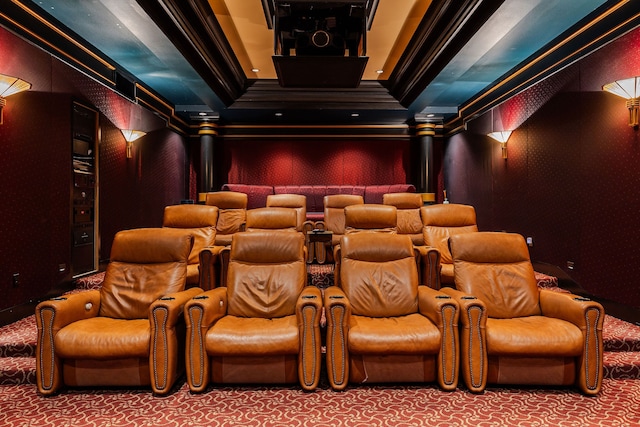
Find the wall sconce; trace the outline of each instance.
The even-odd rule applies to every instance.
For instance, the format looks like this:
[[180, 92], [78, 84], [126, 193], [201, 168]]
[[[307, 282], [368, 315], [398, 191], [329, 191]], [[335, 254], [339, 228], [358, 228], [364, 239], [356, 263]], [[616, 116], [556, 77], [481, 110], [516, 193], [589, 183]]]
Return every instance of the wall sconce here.
[[495, 131], [497, 132], [492, 132], [487, 135], [501, 144], [502, 156], [503, 160], [508, 158], [507, 153], [507, 143], [512, 131]]
[[633, 127], [637, 130], [639, 122], [639, 115], [640, 99], [637, 97], [640, 96], [640, 77], [632, 77], [607, 84], [602, 87], [603, 90], [614, 94], [626, 99], [627, 100], [626, 104], [629, 111], [629, 126]]
[[135, 130], [128, 129], [124, 130], [121, 130], [122, 134], [123, 134], [126, 141], [126, 158], [132, 158], [132, 148], [133, 142], [146, 134], [146, 132]]
[[24, 80], [18, 78], [0, 74], [0, 125], [3, 124], [3, 109], [6, 105], [6, 100], [5, 98], [12, 95], [20, 92], [25, 91], [30, 89], [32, 85]]

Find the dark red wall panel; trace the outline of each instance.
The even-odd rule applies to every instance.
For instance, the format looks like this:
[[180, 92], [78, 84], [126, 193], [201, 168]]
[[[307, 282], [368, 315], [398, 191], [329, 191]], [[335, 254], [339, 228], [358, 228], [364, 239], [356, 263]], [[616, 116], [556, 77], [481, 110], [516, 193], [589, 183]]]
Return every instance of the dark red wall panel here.
[[[533, 238], [532, 259], [561, 267], [591, 294], [640, 308], [640, 289], [638, 285], [640, 265], [640, 227], [637, 222], [640, 209], [640, 132], [627, 126], [628, 114], [623, 99], [602, 91], [602, 85], [617, 79], [640, 75], [640, 30], [636, 30], [494, 109], [493, 127], [516, 128], [508, 144], [508, 161], [501, 158], [499, 145], [485, 136], [492, 128], [491, 113], [469, 123], [468, 131], [448, 139], [445, 157], [445, 181], [453, 201], [476, 205], [480, 230], [510, 230]], [[573, 271], [567, 268], [568, 260], [575, 264]]]
[[[149, 112], [119, 96], [83, 74], [0, 27], [0, 73], [18, 76], [32, 83], [32, 90], [8, 98], [4, 124], [0, 126], [0, 260], [0, 292], [3, 296], [0, 310], [42, 297], [62, 283], [70, 281], [71, 249], [71, 110], [74, 100], [100, 111], [101, 142], [99, 152], [99, 217], [100, 259], [108, 259], [113, 236], [121, 229], [161, 225], [164, 206], [180, 202], [188, 192], [188, 162], [184, 139], [167, 129], [163, 121]], [[134, 158], [125, 159], [125, 141], [119, 129], [131, 127], [149, 132], [134, 148]], [[19, 287], [13, 287], [13, 273], [20, 273]]]

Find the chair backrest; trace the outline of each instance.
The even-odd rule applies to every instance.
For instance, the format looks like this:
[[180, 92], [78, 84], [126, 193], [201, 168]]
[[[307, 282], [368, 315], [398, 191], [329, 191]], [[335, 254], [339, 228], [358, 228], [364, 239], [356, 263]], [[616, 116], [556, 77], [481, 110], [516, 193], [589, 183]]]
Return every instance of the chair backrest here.
[[232, 239], [227, 278], [227, 287], [228, 301], [227, 314], [243, 317], [276, 318], [294, 314], [297, 299], [306, 283], [307, 277], [304, 250], [304, 236], [299, 232], [263, 231], [235, 233]]
[[276, 194], [267, 196], [266, 207], [278, 207], [294, 209], [296, 213], [296, 227], [297, 231], [303, 231], [303, 225], [306, 220], [307, 211], [306, 206], [306, 196], [298, 194]]
[[187, 230], [168, 228], [142, 228], [122, 231], [116, 234], [111, 250], [110, 259], [100, 292], [101, 296], [100, 316], [124, 319], [136, 319], [147, 318], [150, 304], [161, 296], [171, 293], [182, 291], [185, 287], [187, 271], [187, 261], [193, 245], [193, 235]]
[[194, 238], [193, 247], [190, 254], [188, 264], [199, 264], [199, 254], [203, 248], [214, 245], [216, 233], [216, 227], [218, 219], [218, 208], [213, 206], [190, 204], [183, 204], [181, 205], [173, 205], [165, 207], [163, 218], [163, 227], [184, 229], [190, 231]]
[[373, 232], [396, 233], [397, 229], [397, 210], [394, 206], [379, 204], [361, 204], [357, 205], [352, 205], [344, 207], [345, 221], [345, 234], [357, 232]]
[[448, 240], [450, 236], [463, 233], [477, 232], [476, 215], [473, 206], [457, 204], [437, 204], [435, 205], [423, 206], [420, 210], [423, 226], [423, 232], [424, 244], [435, 248], [439, 250], [441, 254], [441, 263], [453, 263], [449, 249]]
[[239, 232], [245, 222], [248, 199], [247, 194], [238, 192], [228, 191], [222, 191], [218, 192], [210, 192], [206, 194], [205, 203], [207, 205], [217, 206], [219, 210], [219, 215], [216, 227], [217, 235], [217, 242], [225, 236], [229, 236], [224, 242], [216, 244], [228, 244], [230, 240], [230, 235]]
[[267, 207], [248, 210], [246, 214], [246, 224], [245, 231], [272, 230], [276, 230], [297, 231], [297, 214], [294, 208], [276, 207]]
[[345, 219], [344, 208], [351, 205], [362, 204], [364, 203], [364, 199], [361, 195], [343, 194], [326, 195], [323, 200], [324, 206], [324, 219], [325, 229], [334, 233], [333, 240], [339, 242], [340, 237], [345, 233]]
[[387, 317], [411, 314], [418, 311], [418, 273], [414, 255], [413, 245], [409, 236], [383, 233], [354, 233], [343, 236], [341, 243], [341, 285], [350, 302], [353, 314], [371, 317]]
[[534, 272], [525, 240], [521, 235], [513, 233], [487, 232], [478, 232], [453, 235], [449, 241], [454, 261], [454, 275], [455, 285], [458, 290], [478, 298], [486, 304], [488, 316], [495, 318], [511, 318], [535, 315], [540, 315], [539, 295]]
[[424, 245], [423, 229], [423, 225], [420, 213], [420, 209], [423, 205], [422, 196], [418, 193], [388, 193], [383, 195], [383, 204], [397, 207], [397, 234], [406, 234], [410, 236], [414, 245]]

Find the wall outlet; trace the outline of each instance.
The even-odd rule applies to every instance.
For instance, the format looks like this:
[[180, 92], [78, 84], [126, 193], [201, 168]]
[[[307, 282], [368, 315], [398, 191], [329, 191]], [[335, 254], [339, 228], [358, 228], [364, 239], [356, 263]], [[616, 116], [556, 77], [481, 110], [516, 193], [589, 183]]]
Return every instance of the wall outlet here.
[[12, 278], [13, 288], [18, 287], [20, 282], [19, 279], [20, 274], [18, 273], [13, 273]]
[[534, 246], [533, 237], [527, 237], [526, 240], [526, 242], [529, 247], [533, 247]]
[[567, 261], [567, 268], [570, 270], [574, 270], [575, 266], [575, 263], [572, 261]]

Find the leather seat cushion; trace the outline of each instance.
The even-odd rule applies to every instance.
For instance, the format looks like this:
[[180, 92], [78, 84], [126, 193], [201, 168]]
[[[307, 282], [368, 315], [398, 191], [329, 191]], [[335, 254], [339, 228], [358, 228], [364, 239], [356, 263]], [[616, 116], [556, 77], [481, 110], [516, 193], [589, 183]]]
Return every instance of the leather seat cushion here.
[[299, 350], [299, 340], [297, 320], [295, 315], [272, 319], [239, 317], [228, 315], [222, 318], [211, 327], [206, 334], [205, 341], [206, 353], [212, 356], [244, 356], [298, 354]]
[[349, 352], [357, 354], [375, 354], [379, 355], [398, 354], [434, 354], [440, 350], [441, 342], [440, 331], [429, 319], [418, 313], [410, 314], [411, 315], [383, 318], [374, 318], [352, 315], [350, 325], [348, 342]]
[[486, 335], [487, 339], [487, 351], [489, 355], [515, 355], [524, 357], [579, 356], [583, 353], [584, 340], [581, 330], [576, 326], [564, 320], [541, 316], [529, 316], [510, 319], [499, 319], [491, 318], [487, 319]]
[[148, 319], [138, 319], [130, 320], [96, 317], [73, 322], [59, 331], [55, 338], [56, 351], [59, 357], [77, 359], [103, 359], [141, 357], [149, 358], [150, 346], [150, 323]]

